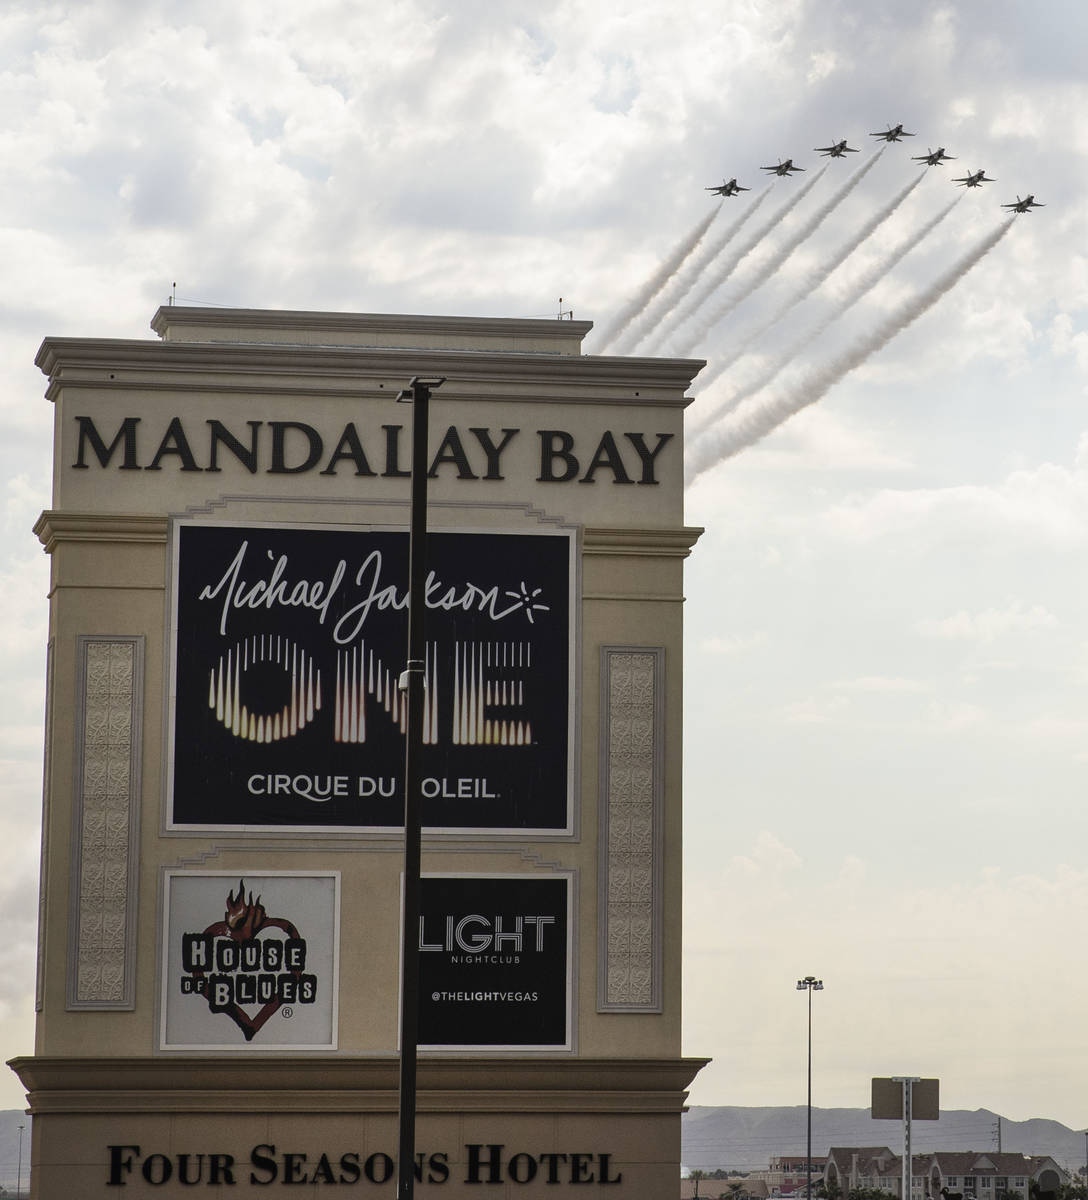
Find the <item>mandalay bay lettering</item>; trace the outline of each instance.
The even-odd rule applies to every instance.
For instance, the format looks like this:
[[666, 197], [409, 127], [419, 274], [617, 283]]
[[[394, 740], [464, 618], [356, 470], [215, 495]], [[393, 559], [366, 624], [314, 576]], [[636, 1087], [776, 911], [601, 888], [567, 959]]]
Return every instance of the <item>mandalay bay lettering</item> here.
[[[214, 418], [186, 425], [178, 415], [151, 432], [140, 416], [126, 416], [117, 427], [101, 430], [90, 415], [76, 415], [76, 456], [72, 469], [113, 468], [122, 471], [160, 471], [167, 465], [180, 472], [221, 472], [221, 461], [232, 460], [250, 474], [292, 475], [313, 472], [329, 476], [350, 472], [357, 477], [408, 478], [408, 451], [402, 441], [403, 425], [387, 424], [361, 432], [353, 421], [332, 435], [304, 422], [250, 420], [245, 434]], [[561, 429], [536, 429], [532, 458], [519, 463], [521, 470], [535, 469], [537, 482], [595, 484], [599, 478], [616, 485], [657, 485], [658, 458], [674, 434], [603, 430], [586, 438]], [[449, 476], [459, 481], [503, 480], [507, 451], [523, 440], [521, 429], [472, 427], [465, 431], [451, 424], [430, 459], [429, 478]]]

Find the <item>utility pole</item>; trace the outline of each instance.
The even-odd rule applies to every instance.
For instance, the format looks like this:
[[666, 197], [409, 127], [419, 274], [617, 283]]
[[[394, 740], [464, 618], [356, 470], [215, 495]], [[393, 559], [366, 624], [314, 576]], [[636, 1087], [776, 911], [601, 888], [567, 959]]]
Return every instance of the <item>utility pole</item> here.
[[412, 1200], [414, 1187], [419, 989], [419, 934], [421, 899], [421, 803], [425, 653], [425, 610], [429, 399], [432, 390], [443, 384], [444, 378], [426, 380], [416, 376], [396, 399], [413, 403], [411, 495], [409, 552], [409, 616], [407, 669], [400, 676], [399, 689], [407, 694], [404, 813], [404, 866], [401, 983], [401, 1032], [397, 1200]]
[[807, 1091], [807, 1140], [806, 1163], [806, 1200], [811, 1200], [812, 1146], [812, 992], [818, 990], [823, 990], [823, 982], [810, 975], [797, 981], [797, 990], [805, 990], [807, 994], [808, 1020]]
[[911, 1200], [911, 1190], [913, 1169], [912, 1158], [912, 1117], [913, 1085], [920, 1081], [920, 1077], [892, 1077], [897, 1082], [901, 1082], [903, 1089], [903, 1110], [904, 1146], [901, 1179], [901, 1200]]

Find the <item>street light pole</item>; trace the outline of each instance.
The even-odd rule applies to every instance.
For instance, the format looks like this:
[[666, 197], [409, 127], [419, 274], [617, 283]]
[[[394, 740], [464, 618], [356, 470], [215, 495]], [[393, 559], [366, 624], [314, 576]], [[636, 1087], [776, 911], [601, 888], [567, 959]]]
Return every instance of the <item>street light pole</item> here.
[[807, 991], [808, 1026], [807, 1051], [807, 1139], [806, 1162], [806, 1200], [811, 1200], [812, 1146], [812, 992], [824, 989], [823, 982], [810, 975], [797, 981], [797, 990]]
[[412, 1200], [414, 1187], [419, 987], [419, 933], [421, 898], [421, 799], [425, 662], [425, 618], [429, 394], [446, 380], [415, 377], [396, 399], [413, 403], [412, 456], [409, 558], [409, 600], [408, 663], [398, 682], [407, 704], [404, 811], [404, 868], [401, 971], [399, 1129], [396, 1200]]
[[919, 1077], [892, 1077], [892, 1081], [902, 1083], [902, 1105], [904, 1146], [902, 1160], [900, 1193], [902, 1200], [909, 1200], [912, 1196], [913, 1164], [912, 1137], [913, 1109], [913, 1085], [922, 1081]]

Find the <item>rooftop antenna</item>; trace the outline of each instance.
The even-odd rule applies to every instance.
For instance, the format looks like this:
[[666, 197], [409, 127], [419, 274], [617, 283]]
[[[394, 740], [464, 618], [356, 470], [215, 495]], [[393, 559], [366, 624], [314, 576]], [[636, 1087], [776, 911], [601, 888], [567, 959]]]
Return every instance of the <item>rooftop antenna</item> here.
[[173, 280], [172, 287], [172, 291], [169, 300], [169, 305], [172, 306], [176, 304], [176, 292], [177, 282]]
[[573, 309], [563, 310], [563, 298], [559, 296], [559, 310], [557, 316], [558, 320], [568, 319], [569, 320], [573, 320]]

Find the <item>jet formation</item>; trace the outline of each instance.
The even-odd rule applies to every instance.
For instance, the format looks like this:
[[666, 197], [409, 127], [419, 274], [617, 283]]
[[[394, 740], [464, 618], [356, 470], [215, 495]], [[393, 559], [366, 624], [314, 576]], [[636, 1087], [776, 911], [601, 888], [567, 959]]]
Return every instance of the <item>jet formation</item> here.
[[898, 124], [885, 131], [871, 133], [870, 136], [876, 137], [889, 142], [899, 141], [902, 136], [915, 136], [914, 134], [904, 130], [902, 124]]
[[719, 186], [711, 187], [703, 189], [724, 197], [734, 196], [741, 191], [747, 191], [752, 189], [740, 186], [737, 182], [736, 176]]
[[984, 169], [969, 173], [967, 176], [952, 181], [970, 188], [980, 186], [981, 184], [996, 181], [991, 177], [986, 176]]
[[940, 165], [943, 161], [952, 159], [955, 157], [946, 154], [943, 147], [939, 147], [934, 153], [930, 148], [926, 156], [913, 156], [911, 161], [916, 161], [925, 162], [927, 166]]
[[[848, 139], [843, 138], [823, 147], [814, 147], [814, 152], [826, 157], [842, 157], [860, 150], [848, 146]], [[955, 160], [955, 156], [949, 155], [942, 145], [935, 150], [927, 147], [927, 155], [912, 156], [912, 161], [924, 163], [928, 167]], [[899, 141], [903, 138], [916, 136], [901, 124], [888, 125], [886, 130], [872, 132], [870, 136], [890, 143]], [[752, 190], [738, 184], [735, 176], [719, 185], [703, 189], [723, 198], [735, 196], [741, 192]], [[795, 172], [803, 172], [805, 168], [794, 164], [792, 157], [773, 165], [761, 166], [760, 169], [780, 177], [788, 177]], [[983, 168], [951, 181], [970, 189], [995, 181], [993, 177], [987, 176]], [[1016, 202], [1001, 205], [1017, 213], [1029, 212], [1033, 207], [1046, 207], [1035, 201], [1033, 195], [1029, 195], [1022, 201], [1018, 195]]]
[[772, 172], [779, 176], [788, 176], [790, 172], [799, 171], [804, 171], [805, 168], [794, 166], [791, 157], [784, 161], [780, 161], [776, 166], [764, 166], [759, 169]]
[[1045, 207], [1045, 205], [1035, 201], [1033, 194], [1030, 194], [1022, 201], [1018, 195], [1015, 203], [1002, 204], [1002, 207], [1014, 210], [1015, 213], [1023, 213], [1028, 212], [1035, 207]]
[[859, 152], [856, 148], [850, 148], [847, 144], [847, 139], [843, 139], [830, 146], [821, 148], [813, 148], [821, 155], [833, 157], [841, 157], [846, 153], [855, 153]]

